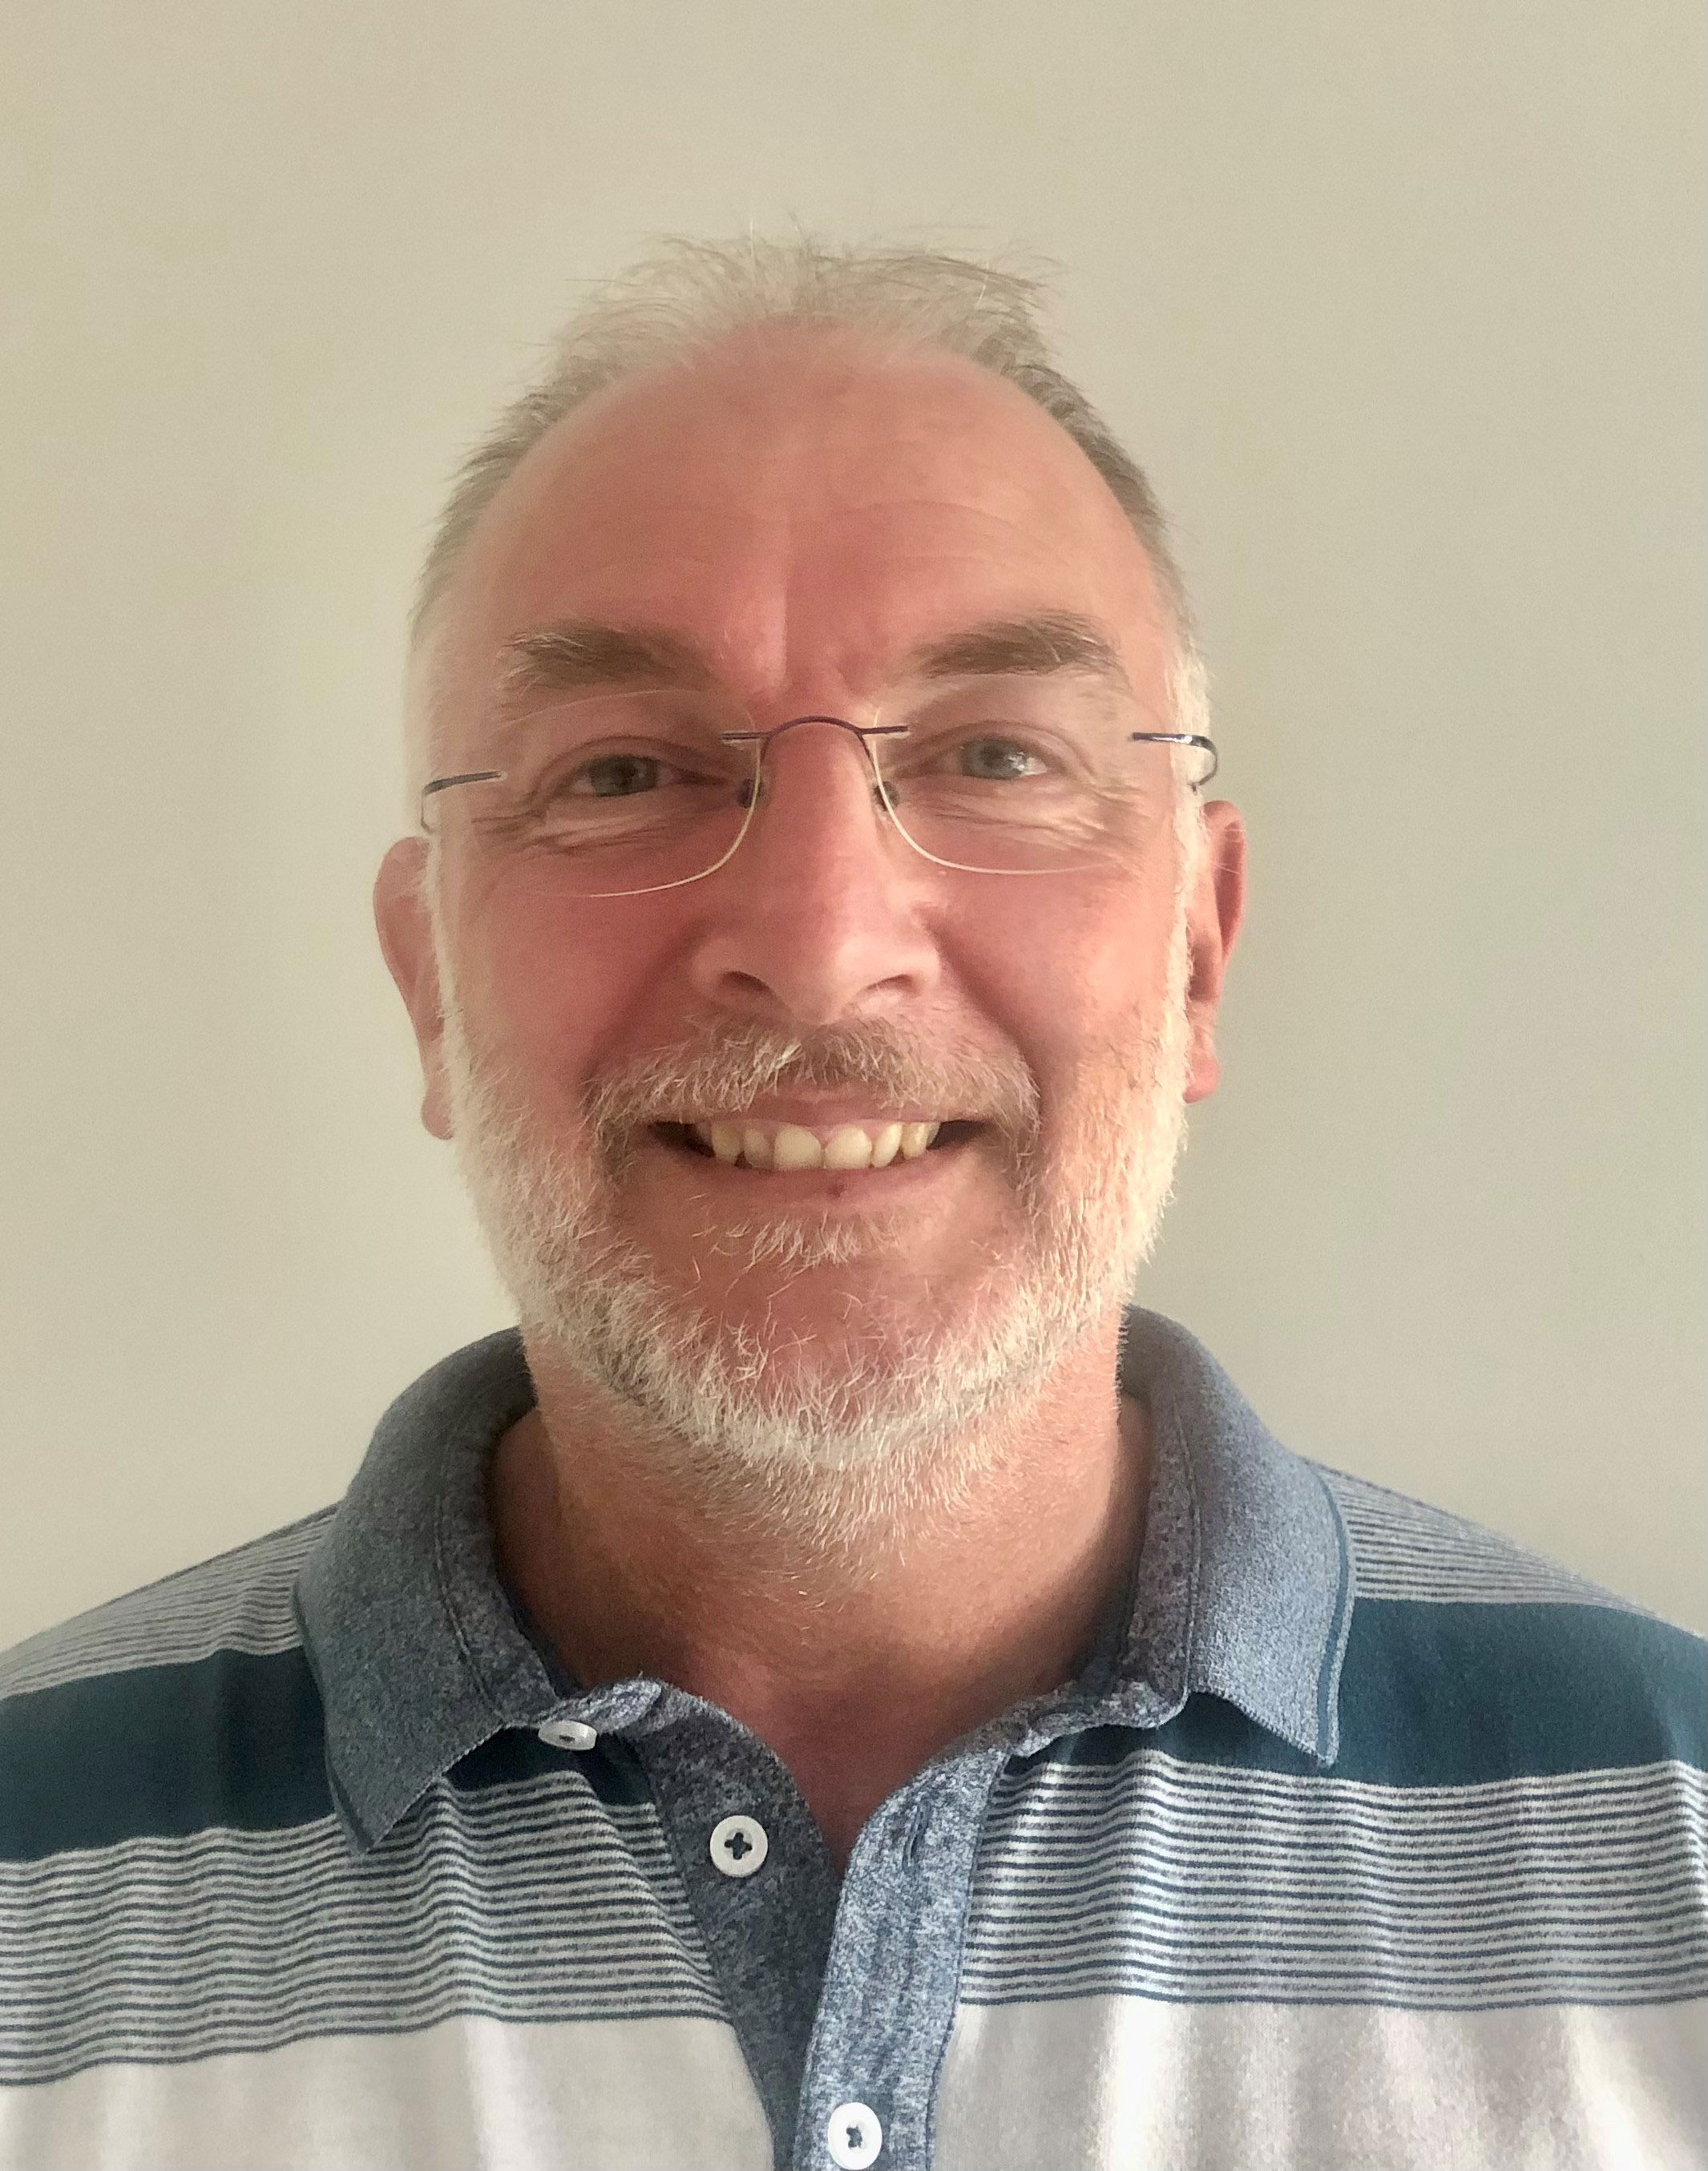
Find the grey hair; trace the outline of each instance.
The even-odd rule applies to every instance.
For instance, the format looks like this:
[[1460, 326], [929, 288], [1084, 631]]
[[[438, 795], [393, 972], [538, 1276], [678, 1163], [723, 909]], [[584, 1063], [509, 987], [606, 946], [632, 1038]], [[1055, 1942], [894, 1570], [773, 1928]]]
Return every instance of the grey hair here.
[[867, 332], [904, 348], [923, 347], [970, 360], [1016, 386], [1055, 420], [1084, 453], [1125, 512], [1154, 570], [1174, 634], [1171, 694], [1176, 729], [1207, 733], [1208, 690], [1185, 587], [1160, 506], [1147, 478], [1082, 391], [1055, 365], [1039, 321], [1044, 280], [942, 251], [834, 244], [799, 233], [781, 239], [668, 239], [656, 253], [596, 287], [557, 334], [543, 373], [508, 405], [460, 467], [420, 573], [410, 630], [418, 706], [432, 707], [429, 625], [481, 515], [529, 452], [565, 415], [605, 387], [642, 372], [681, 364], [732, 336], [777, 324]]

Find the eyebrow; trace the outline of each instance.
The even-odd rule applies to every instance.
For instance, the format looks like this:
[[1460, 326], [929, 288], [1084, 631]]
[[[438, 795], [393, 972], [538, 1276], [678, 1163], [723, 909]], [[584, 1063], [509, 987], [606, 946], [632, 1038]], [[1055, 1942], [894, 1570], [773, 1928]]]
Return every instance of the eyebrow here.
[[620, 628], [589, 620], [567, 619], [513, 637], [502, 651], [497, 687], [501, 712], [512, 720], [538, 697], [614, 688], [675, 684], [711, 685], [713, 677], [705, 658], [690, 645], [669, 634]]
[[[540, 697], [616, 688], [685, 684], [708, 689], [717, 685], [716, 675], [704, 655], [691, 644], [669, 634], [571, 618], [514, 636], [504, 647], [497, 687], [501, 715], [513, 722]], [[996, 674], [1045, 676], [1072, 671], [1090, 673], [1125, 687], [1127, 676], [1112, 642], [1093, 621], [1072, 612], [1055, 611], [997, 619], [978, 624], [915, 650], [904, 659], [899, 678], [931, 680]]]
[[1114, 644], [1093, 621], [1072, 612], [1050, 612], [987, 621], [914, 652], [904, 675], [931, 678], [998, 673], [1044, 676], [1066, 671], [1088, 672], [1125, 685], [1128, 678]]

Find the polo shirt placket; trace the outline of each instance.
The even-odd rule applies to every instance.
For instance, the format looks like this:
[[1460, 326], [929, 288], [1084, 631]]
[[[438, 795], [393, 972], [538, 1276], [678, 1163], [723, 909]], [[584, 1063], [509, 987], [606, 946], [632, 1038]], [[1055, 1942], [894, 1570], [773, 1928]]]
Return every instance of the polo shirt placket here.
[[[1345, 1643], [1349, 1567], [1343, 1528], [1325, 1488], [1270, 1444], [1239, 1400], [1177, 1387], [1157, 1345], [1182, 1330], [1141, 1313], [1128, 1321], [1125, 1385], [1151, 1399], [1153, 1461], [1143, 1546], [1129, 1586], [1080, 1680], [1011, 1711], [937, 1757], [878, 1809], [859, 1836], [840, 1885], [816, 1824], [781, 1761], [730, 1715], [669, 1684], [637, 1679], [585, 1691], [567, 1678], [500, 1584], [485, 1498], [486, 1466], [496, 1439], [534, 1403], [517, 1336], [499, 1334], [447, 1361], [393, 1407], [329, 1536], [300, 1579], [298, 1614], [327, 1712], [327, 1758], [332, 1793], [353, 1845], [373, 1846], [454, 1765], [507, 1728], [594, 1735], [567, 1755], [610, 1758], [641, 1778], [653, 1804], [771, 2130], [777, 2167], [921, 2166], [932, 2160], [936, 2092], [957, 2003], [962, 1942], [980, 1833], [993, 1788], [1012, 1766], [1094, 1727], [1152, 1729], [1178, 1715], [1190, 1692], [1195, 1626], [1206, 1686], [1232, 1672], [1243, 1703], [1315, 1757], [1333, 1750], [1334, 1679]], [[1205, 1580], [1200, 1527], [1206, 1482], [1214, 1501], [1218, 1458], [1239, 1461], [1243, 1491], [1269, 1448], [1270, 1520], [1238, 1578]], [[712, 1837], [731, 1819], [754, 1819], [764, 1834], [764, 1860], [754, 1871]], [[1265, 1558], [1284, 1573], [1265, 1596]]]

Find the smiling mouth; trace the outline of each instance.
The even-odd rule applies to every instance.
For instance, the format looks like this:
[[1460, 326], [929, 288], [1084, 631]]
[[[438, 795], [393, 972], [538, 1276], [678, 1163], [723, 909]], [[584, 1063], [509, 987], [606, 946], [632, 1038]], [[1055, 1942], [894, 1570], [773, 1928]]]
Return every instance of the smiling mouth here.
[[652, 1126], [653, 1134], [673, 1149], [728, 1166], [782, 1174], [817, 1171], [844, 1172], [878, 1171], [963, 1144], [986, 1127], [978, 1122], [958, 1120], [905, 1123], [882, 1119], [814, 1128], [796, 1124], [733, 1118], [700, 1123], [662, 1122]]

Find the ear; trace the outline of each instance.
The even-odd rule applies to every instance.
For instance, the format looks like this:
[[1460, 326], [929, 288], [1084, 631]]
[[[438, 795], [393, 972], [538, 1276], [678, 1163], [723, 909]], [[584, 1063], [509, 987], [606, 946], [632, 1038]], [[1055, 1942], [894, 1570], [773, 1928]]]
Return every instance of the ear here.
[[425, 893], [429, 846], [422, 838], [406, 838], [391, 845], [380, 866], [373, 893], [375, 922], [385, 962], [406, 1005], [416, 1038], [424, 1079], [422, 1122], [431, 1135], [447, 1141], [452, 1135], [442, 1059], [443, 1020], [430, 915]]
[[1185, 1099], [1189, 1103], [1209, 1097], [1219, 1082], [1219, 1064], [1214, 1044], [1214, 1027], [1224, 978], [1243, 916], [1245, 893], [1246, 838], [1241, 815], [1233, 801], [1211, 801], [1204, 811], [1208, 844], [1189, 908], [1188, 935], [1191, 963], [1186, 1003], [1191, 1036], [1191, 1053]]

